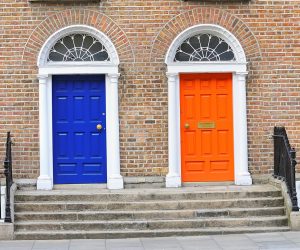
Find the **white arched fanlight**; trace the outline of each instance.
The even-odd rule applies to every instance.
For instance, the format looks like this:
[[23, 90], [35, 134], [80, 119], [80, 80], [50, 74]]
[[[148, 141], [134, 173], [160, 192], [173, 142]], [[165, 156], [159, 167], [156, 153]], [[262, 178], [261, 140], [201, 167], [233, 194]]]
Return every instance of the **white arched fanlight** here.
[[86, 64], [94, 64], [117, 65], [119, 64], [119, 58], [116, 50], [110, 39], [102, 32], [92, 27], [84, 25], [74, 25], [61, 29], [48, 38], [40, 51], [38, 58], [38, 66], [40, 67], [49, 66], [57, 64], [67, 64], [71, 62], [79, 65]]
[[94, 62], [99, 61], [108, 62], [110, 61], [110, 57], [107, 50], [103, 44], [96, 38], [88, 34], [84, 33], [76, 33], [65, 36], [57, 41], [55, 45], [50, 49], [47, 60], [48, 63], [61, 62], [72, 62], [79, 61]]
[[215, 62], [217, 61], [230, 63], [246, 63], [246, 57], [243, 48], [235, 36], [221, 26], [208, 24], [200, 24], [189, 28], [180, 33], [173, 41], [166, 54], [165, 63], [169, 65], [180, 62], [199, 62], [203, 63], [211, 61]]
[[207, 33], [201, 33], [190, 37], [183, 41], [179, 47], [177, 48], [176, 53], [174, 58], [174, 62], [192, 62], [225, 61], [236, 61], [234, 53], [230, 45], [218, 36]]
[[119, 125], [118, 97], [119, 59], [117, 52], [114, 45], [106, 35], [100, 31], [92, 27], [84, 25], [74, 25], [59, 30], [50, 36], [43, 45], [40, 51], [37, 62], [39, 69], [39, 111], [40, 133], [40, 175], [37, 181], [37, 188], [40, 189], [48, 190], [53, 188], [53, 151], [52, 128], [52, 75], [94, 74], [103, 74], [107, 77], [105, 79], [106, 99], [106, 120], [107, 146], [106, 150], [107, 156], [107, 187], [110, 189], [118, 189], [123, 188], [123, 179], [120, 173]]
[[168, 131], [169, 171], [166, 177], [166, 187], [177, 187], [181, 186], [181, 155], [180, 122], [180, 82], [179, 75], [182, 73], [232, 73], [233, 93], [234, 153], [235, 184], [240, 185], [252, 185], [252, 180], [248, 168], [247, 120], [246, 113], [246, 84], [247, 66], [245, 53], [241, 45], [235, 36], [227, 30], [219, 25], [205, 24], [199, 24], [182, 31], [172, 42], [167, 52], [165, 59], [167, 66], [168, 88]]

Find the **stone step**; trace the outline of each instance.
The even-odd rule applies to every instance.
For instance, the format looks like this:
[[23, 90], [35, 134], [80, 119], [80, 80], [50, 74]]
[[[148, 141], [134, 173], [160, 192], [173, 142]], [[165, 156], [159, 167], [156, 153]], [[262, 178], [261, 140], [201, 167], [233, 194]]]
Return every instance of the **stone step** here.
[[269, 198], [256, 198], [213, 200], [192, 200], [154, 201], [126, 202], [72, 202], [68, 201], [64, 202], [33, 202], [15, 203], [15, 212], [36, 211], [84, 211], [114, 210], [160, 210], [199, 209], [238, 207], [240, 208], [263, 207], [274, 207], [283, 206], [283, 197], [275, 197]]
[[221, 227], [211, 228], [191, 228], [181, 229], [147, 230], [120, 230], [98, 231], [85, 231], [83, 230], [77, 231], [78, 230], [66, 231], [19, 231], [15, 232], [15, 240], [47, 240], [70, 239], [102, 239], [125, 238], [150, 237], [159, 237], [182, 236], [212, 235], [215, 234], [229, 234], [252, 233], [275, 232], [290, 231], [289, 227], [264, 227], [245, 227], [225, 228]]
[[23, 212], [15, 213], [16, 220], [21, 221], [47, 220], [58, 221], [64, 220], [68, 221], [97, 220], [102, 220], [106, 221], [115, 220], [127, 220], [156, 219], [173, 219], [188, 218], [192, 218], [196, 217], [197, 210], [154, 210], [150, 211], [80, 211], [54, 212]]
[[237, 208], [217, 209], [189, 210], [163, 210], [141, 211], [83, 211], [49, 212], [21, 212], [15, 213], [15, 219], [18, 221], [24, 221], [45, 220], [60, 221], [64, 220], [66, 221], [99, 220], [109, 221], [114, 220], [130, 220], [152, 219], [152, 220], [167, 219], [194, 218], [197, 216], [200, 217], [218, 217], [216, 216], [225, 217], [237, 217], [260, 216], [267, 216], [284, 215], [285, 211], [284, 207], [265, 207], [261, 208]]
[[259, 216], [280, 216], [285, 215], [285, 207], [263, 207], [261, 208], [236, 208], [216, 209], [205, 209], [199, 210], [196, 212], [196, 216], [199, 217], [238, 217]]
[[15, 239], [53, 239], [108, 238], [194, 235], [227, 233], [260, 232], [284, 231], [288, 230], [288, 219], [285, 215], [284, 202], [280, 191], [270, 185], [255, 185], [251, 186], [204, 186], [193, 188], [168, 189], [102, 190], [96, 189], [84, 190], [18, 191], [15, 197]]
[[271, 217], [258, 217], [236, 218], [215, 218], [209, 217], [198, 219], [165, 220], [152, 220], [130, 221], [81, 221], [77, 222], [63, 221], [58, 222], [48, 221], [45, 224], [45, 221], [17, 222], [14, 225], [16, 231], [30, 231], [49, 230], [53, 231], [62, 230], [68, 231], [77, 230], [84, 230], [88, 231], [93, 230], [116, 230], [120, 229], [129, 230], [150, 230], [180, 228], [195, 228], [218, 227], [264, 227], [262, 226], [271, 227], [279, 227], [288, 225], [288, 221], [286, 216], [275, 216]]
[[127, 201], [138, 201], [161, 200], [197, 200], [228, 199], [248, 198], [271, 197], [281, 197], [281, 192], [277, 190], [259, 191], [246, 191], [242, 192], [230, 191], [214, 191], [206, 192], [208, 191], [179, 192], [171, 191], [162, 193], [146, 191], [142, 193], [137, 191], [134, 193], [127, 193], [123, 192], [117, 193], [104, 193], [88, 194], [80, 192], [55, 192], [56, 190], [47, 193], [43, 192], [35, 191], [28, 192], [22, 191], [17, 192], [15, 196], [15, 202], [26, 202], [43, 201], [47, 202], [60, 201], [82, 201], [86, 202], [91, 201], [97, 202], [112, 201], [120, 201], [118, 202]]

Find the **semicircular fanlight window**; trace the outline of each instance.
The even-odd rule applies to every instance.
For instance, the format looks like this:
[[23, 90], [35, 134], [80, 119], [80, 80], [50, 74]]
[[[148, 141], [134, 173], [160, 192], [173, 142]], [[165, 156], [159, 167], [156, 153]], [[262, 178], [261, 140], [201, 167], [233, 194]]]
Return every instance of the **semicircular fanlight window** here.
[[107, 50], [101, 42], [97, 39], [89, 35], [85, 34], [72, 34], [64, 37], [57, 41], [56, 43], [50, 50], [47, 61], [50, 62], [61, 62], [82, 61], [111, 61]]
[[224, 40], [217, 36], [210, 34], [197, 34], [185, 40], [178, 48], [175, 55], [174, 62], [192, 62], [215, 61], [236, 61], [235, 56], [233, 51], [231, 47]]

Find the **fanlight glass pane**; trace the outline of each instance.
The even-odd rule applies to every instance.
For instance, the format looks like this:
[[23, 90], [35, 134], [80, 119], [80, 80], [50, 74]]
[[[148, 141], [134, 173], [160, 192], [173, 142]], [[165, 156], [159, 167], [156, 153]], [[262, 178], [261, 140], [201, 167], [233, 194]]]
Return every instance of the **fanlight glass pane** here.
[[47, 61], [50, 62], [60, 62], [81, 61], [110, 61], [110, 58], [108, 54], [107, 50], [101, 42], [95, 38], [89, 35], [85, 34], [73, 34], [66, 36], [59, 40], [50, 50]]
[[232, 49], [224, 40], [219, 37], [209, 34], [198, 34], [187, 39], [179, 46], [176, 52], [174, 60], [176, 62], [183, 62], [204, 61], [236, 61], [234, 53]]

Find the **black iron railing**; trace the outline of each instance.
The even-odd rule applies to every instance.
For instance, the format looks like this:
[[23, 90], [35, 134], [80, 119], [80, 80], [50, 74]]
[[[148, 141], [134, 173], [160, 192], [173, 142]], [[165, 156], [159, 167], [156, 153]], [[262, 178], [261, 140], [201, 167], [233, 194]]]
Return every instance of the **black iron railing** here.
[[287, 135], [286, 131], [284, 127], [274, 127], [274, 136], [273, 134], [274, 142], [274, 177], [279, 179], [284, 180], [287, 186], [288, 192], [292, 202], [292, 211], [299, 211], [297, 199], [296, 185], [295, 172], [295, 167], [297, 163], [296, 160], [296, 152], [294, 148], [291, 148]]
[[4, 163], [4, 173], [6, 181], [6, 196], [5, 215], [4, 222], [12, 222], [11, 213], [10, 194], [10, 190], [13, 183], [12, 170], [12, 143], [11, 136], [10, 132], [7, 132], [6, 149], [6, 153]]

